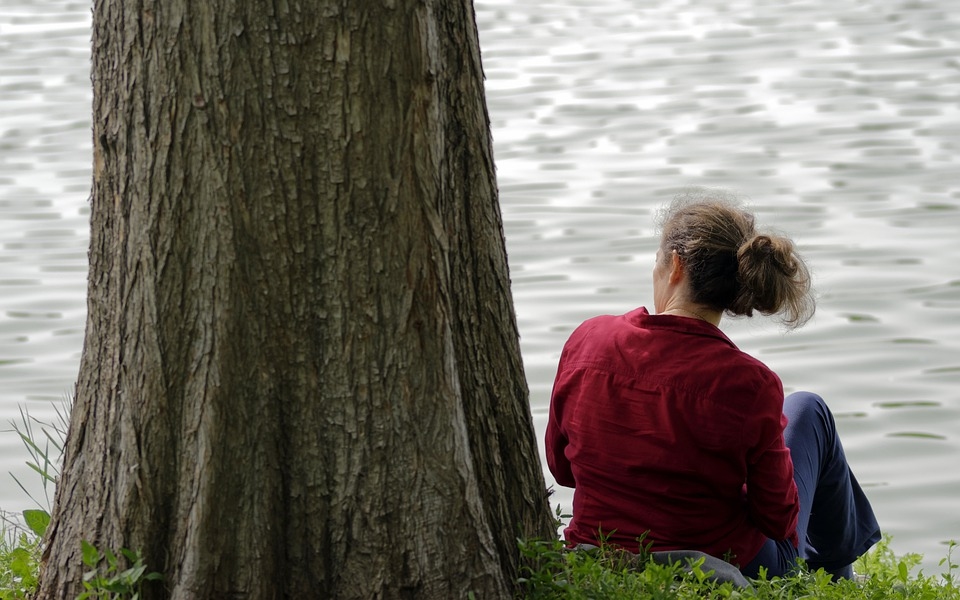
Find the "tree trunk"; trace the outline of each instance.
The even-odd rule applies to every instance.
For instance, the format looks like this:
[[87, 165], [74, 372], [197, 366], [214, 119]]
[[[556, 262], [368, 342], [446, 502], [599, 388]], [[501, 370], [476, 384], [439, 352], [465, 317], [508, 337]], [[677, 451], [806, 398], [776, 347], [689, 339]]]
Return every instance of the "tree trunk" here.
[[40, 598], [72, 598], [81, 590], [81, 539], [103, 548], [136, 550], [165, 581], [145, 587], [146, 598], [414, 598], [511, 597], [517, 561], [516, 537], [554, 535], [528, 405], [508, 276], [475, 24], [470, 0], [285, 1], [95, 0], [93, 33], [94, 169], [87, 328], [73, 414], [41, 578]]

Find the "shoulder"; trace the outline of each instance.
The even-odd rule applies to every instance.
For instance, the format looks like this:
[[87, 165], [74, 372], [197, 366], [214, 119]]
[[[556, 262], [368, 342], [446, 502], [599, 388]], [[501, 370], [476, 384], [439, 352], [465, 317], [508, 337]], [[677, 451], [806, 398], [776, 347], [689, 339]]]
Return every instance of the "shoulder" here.
[[623, 330], [631, 326], [631, 322], [635, 320], [634, 317], [639, 313], [646, 314], [645, 309], [638, 309], [629, 313], [618, 315], [605, 314], [593, 317], [586, 320], [576, 327], [570, 336], [568, 343], [581, 341], [585, 339], [592, 339], [599, 334], [608, 334], [612, 332]]
[[631, 346], [636, 344], [638, 335], [642, 331], [632, 323], [630, 318], [636, 311], [620, 315], [601, 315], [590, 318], [578, 325], [570, 335], [564, 345], [560, 364], [569, 365], [570, 361], [579, 362], [583, 360], [598, 361], [615, 352], [616, 348], [626, 345]]

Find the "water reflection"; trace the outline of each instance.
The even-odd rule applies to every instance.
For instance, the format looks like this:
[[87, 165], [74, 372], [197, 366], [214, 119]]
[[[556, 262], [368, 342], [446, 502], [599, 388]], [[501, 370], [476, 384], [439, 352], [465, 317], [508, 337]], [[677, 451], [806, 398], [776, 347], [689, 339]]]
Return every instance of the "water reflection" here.
[[[485, 63], [516, 300], [535, 419], [541, 434], [556, 360], [565, 337], [580, 320], [601, 312], [621, 312], [650, 300], [649, 274], [655, 245], [650, 217], [657, 205], [686, 183], [733, 187], [751, 199], [761, 219], [795, 236], [813, 265], [820, 298], [819, 316], [805, 329], [785, 337], [773, 327], [735, 320], [724, 326], [731, 337], [779, 371], [788, 390], [814, 388], [834, 403], [850, 456], [898, 545], [928, 554], [927, 571], [935, 570], [944, 536], [960, 538], [960, 522], [947, 497], [960, 493], [954, 466], [958, 458], [960, 291], [957, 281], [960, 180], [958, 165], [960, 86], [956, 16], [941, 2], [891, 4], [883, 7], [829, 3], [724, 2], [565, 2], [549, 10], [493, 0], [477, 4]], [[511, 228], [512, 203], [522, 204], [523, 227]], [[924, 500], [925, 514], [916, 515], [916, 495], [941, 494]]]
[[[960, 59], [960, 15], [944, 2], [861, 3], [698, 0], [570, 0], [548, 4], [482, 0], [476, 3], [515, 299], [536, 427], [542, 437], [550, 388], [562, 342], [582, 319], [651, 302], [649, 276], [656, 247], [652, 218], [658, 206], [685, 185], [727, 186], [748, 197], [761, 219], [794, 236], [813, 265], [820, 298], [819, 314], [807, 328], [787, 336], [771, 325], [736, 319], [723, 325], [729, 335], [780, 373], [787, 390], [815, 389], [832, 402], [852, 461], [898, 551], [924, 552], [927, 572], [936, 571], [944, 538], [959, 538], [957, 460], [960, 456], [960, 242]], [[37, 417], [53, 419], [53, 406], [72, 387], [83, 337], [89, 162], [89, 4], [5, 0], [0, 17], [0, 383], [0, 421], [10, 421], [24, 402]], [[13, 469], [30, 485], [16, 438], [0, 435], [0, 473]], [[14, 485], [0, 481], [0, 508], [19, 508], [21, 495]]]

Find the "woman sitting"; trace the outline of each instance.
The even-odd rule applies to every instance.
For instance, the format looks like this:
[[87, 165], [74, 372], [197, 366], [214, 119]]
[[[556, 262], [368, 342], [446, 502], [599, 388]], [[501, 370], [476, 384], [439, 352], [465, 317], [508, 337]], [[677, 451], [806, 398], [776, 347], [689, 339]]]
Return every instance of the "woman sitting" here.
[[847, 464], [831, 412], [820, 397], [804, 391], [785, 397], [779, 377], [758, 360], [738, 349], [718, 327], [723, 313], [750, 316], [755, 312], [781, 315], [786, 324], [796, 328], [808, 320], [814, 309], [808, 272], [789, 238], [755, 231], [754, 217], [721, 195], [710, 192], [674, 202], [662, 218], [660, 244], [653, 271], [654, 315], [642, 307], [623, 315], [594, 317], [578, 327], [564, 346], [552, 394], [546, 441], [547, 462], [558, 484], [575, 488], [572, 518], [564, 533], [568, 545], [607, 543], [630, 550], [698, 550], [735, 564], [746, 577], [756, 577], [763, 566], [770, 576], [786, 574], [802, 557], [813, 570], [821, 567], [838, 577], [850, 577], [852, 562], [881, 538], [870, 504]]

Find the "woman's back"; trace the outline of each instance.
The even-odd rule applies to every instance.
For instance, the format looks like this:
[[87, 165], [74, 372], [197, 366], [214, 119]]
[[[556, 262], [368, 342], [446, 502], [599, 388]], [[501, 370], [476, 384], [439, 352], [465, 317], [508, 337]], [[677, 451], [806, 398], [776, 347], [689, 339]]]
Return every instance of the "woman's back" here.
[[[558, 483], [575, 486], [575, 517], [565, 535], [570, 542], [596, 543], [599, 537], [635, 551], [639, 537], [656, 549], [698, 549], [718, 556], [755, 553], [767, 535], [787, 536], [795, 516], [795, 494], [788, 452], [775, 450], [782, 447], [782, 390], [778, 378], [761, 363], [738, 350], [716, 327], [702, 321], [667, 315], [650, 316], [644, 308], [619, 317], [605, 316], [585, 322], [571, 337], [564, 350], [554, 390], [547, 447], [561, 450], [559, 455], [547, 455], [553, 471], [568, 465], [571, 481]], [[763, 514], [753, 515], [743, 491], [751, 463], [762, 462], [775, 476], [776, 486], [765, 480], [755, 491], [767, 505]]]

